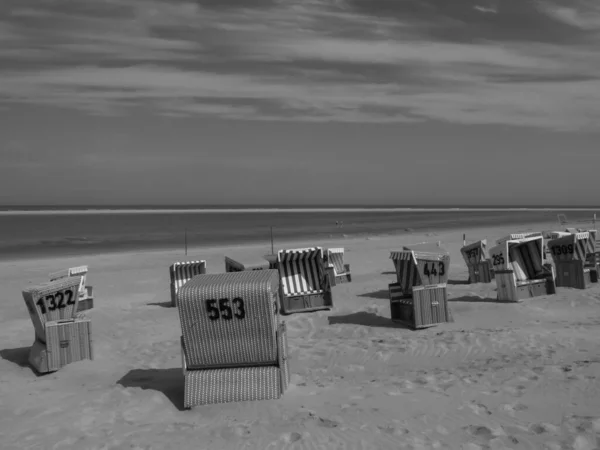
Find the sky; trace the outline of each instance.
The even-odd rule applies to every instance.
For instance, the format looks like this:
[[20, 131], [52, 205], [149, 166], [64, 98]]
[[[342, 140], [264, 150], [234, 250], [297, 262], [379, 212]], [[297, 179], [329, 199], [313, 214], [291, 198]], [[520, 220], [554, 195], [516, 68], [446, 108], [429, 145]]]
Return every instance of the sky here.
[[190, 205], [357, 205], [598, 205], [598, 171], [600, 167], [600, 1], [594, 0], [104, 0], [0, 0], [0, 205]]

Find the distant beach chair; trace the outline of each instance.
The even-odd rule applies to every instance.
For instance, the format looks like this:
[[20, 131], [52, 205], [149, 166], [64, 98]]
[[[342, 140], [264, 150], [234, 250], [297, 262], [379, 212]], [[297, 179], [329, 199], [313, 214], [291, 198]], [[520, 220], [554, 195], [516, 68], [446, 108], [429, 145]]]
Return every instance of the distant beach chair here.
[[276, 269], [277, 267], [276, 259], [267, 260], [267, 256], [277, 256], [275, 255], [269, 255], [261, 258], [257, 256], [249, 257], [240, 257], [242, 256], [231, 257], [225, 256], [225, 272], [234, 272], [252, 270], [257, 270]]
[[389, 285], [391, 316], [393, 321], [402, 323], [414, 329], [428, 327], [441, 323], [453, 321], [447, 300], [447, 285], [450, 263], [450, 255], [440, 248], [435, 252], [428, 252], [411, 250], [409, 246], [402, 251], [392, 251], [390, 255], [395, 267], [398, 282]]
[[333, 284], [335, 285], [343, 283], [351, 282], [350, 264], [344, 264], [344, 248], [328, 248], [325, 253], [325, 263], [328, 268], [333, 269]]
[[81, 283], [78, 290], [79, 299], [78, 306], [78, 312], [92, 309], [94, 304], [93, 291], [93, 286], [86, 286], [88, 269], [87, 265], [82, 266], [73, 267], [51, 273], [49, 276], [50, 281], [60, 280], [69, 277], [81, 277]]
[[169, 267], [171, 298], [171, 306], [176, 307], [177, 305], [177, 297], [180, 290], [188, 281], [197, 275], [204, 274], [206, 273], [206, 260], [200, 260], [198, 261], [176, 262]]
[[91, 321], [82, 314], [77, 312], [80, 300], [79, 291], [81, 284], [81, 277], [69, 276], [38, 285], [29, 287], [22, 292], [35, 332], [35, 340], [29, 355], [29, 364], [40, 373], [46, 373], [56, 371], [65, 365], [85, 359], [92, 359]]
[[522, 238], [510, 239], [499, 239], [500, 244], [489, 251], [497, 282], [497, 301], [504, 301], [517, 302], [523, 299], [544, 295], [550, 295], [556, 293], [554, 275], [551, 264], [543, 264], [543, 252], [544, 240], [542, 235]]
[[331, 280], [326, 272], [323, 257], [323, 252], [321, 247], [283, 250], [278, 251], [278, 266], [281, 282], [281, 309], [284, 314], [331, 309], [333, 305]]
[[469, 273], [469, 283], [490, 283], [494, 276], [492, 265], [489, 259], [487, 248], [487, 240], [485, 239], [466, 245], [461, 249], [461, 253], [468, 269]]
[[288, 387], [290, 377], [287, 347], [286, 323], [281, 320], [278, 312], [279, 278], [277, 270], [261, 270], [196, 276], [179, 290], [179, 313], [182, 331], [181, 346], [183, 374], [185, 379], [184, 404], [186, 408], [205, 404], [278, 399]]
[[588, 232], [577, 232], [549, 241], [548, 246], [554, 262], [556, 270], [556, 287], [568, 287], [580, 289], [586, 289], [592, 283], [598, 283], [598, 272], [595, 257], [589, 258], [588, 255], [595, 255], [595, 238]]

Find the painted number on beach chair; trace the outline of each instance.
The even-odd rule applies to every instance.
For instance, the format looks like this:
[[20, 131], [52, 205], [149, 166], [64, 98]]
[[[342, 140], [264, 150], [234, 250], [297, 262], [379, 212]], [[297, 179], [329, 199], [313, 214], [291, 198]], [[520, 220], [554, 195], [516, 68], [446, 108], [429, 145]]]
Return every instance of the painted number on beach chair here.
[[504, 264], [505, 262], [505, 260], [502, 253], [497, 255], [492, 255], [493, 263], [494, 266]]
[[246, 315], [243, 299], [238, 297], [233, 299], [230, 306], [230, 300], [226, 298], [218, 299], [220, 300], [210, 299], [205, 300], [206, 310], [208, 316], [211, 321], [222, 319], [227, 320], [231, 320], [234, 316], [240, 320], [244, 319]]
[[[36, 304], [41, 310], [42, 314], [46, 314], [48, 310], [49, 311], [54, 311], [57, 309], [63, 309], [70, 305], [76, 304], [73, 298], [73, 290], [67, 290], [63, 292], [55, 292], [57, 293], [40, 297], [36, 303]], [[66, 296], [66, 302], [64, 301]]]
[[551, 247], [552, 254], [555, 255], [568, 254], [572, 254], [574, 251], [573, 244], [569, 244], [567, 245], [563, 245], [555, 246]]
[[424, 264], [424, 267], [423, 272], [425, 276], [438, 276], [436, 275], [443, 276], [445, 273], [445, 266], [444, 262], [439, 261], [441, 262], [437, 262], [438, 268], [436, 268], [436, 263], [434, 262], [431, 263], [431, 269], [429, 269], [429, 267], [427, 263]]

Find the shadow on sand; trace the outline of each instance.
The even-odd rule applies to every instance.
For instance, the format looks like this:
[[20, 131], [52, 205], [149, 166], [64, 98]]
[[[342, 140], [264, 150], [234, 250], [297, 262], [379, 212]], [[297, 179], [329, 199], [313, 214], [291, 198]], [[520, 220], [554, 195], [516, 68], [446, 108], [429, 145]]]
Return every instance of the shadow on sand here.
[[450, 285], [468, 285], [470, 284], [468, 280], [448, 280], [447, 284]]
[[471, 303], [505, 303], [503, 302], [498, 302], [496, 299], [487, 297], [484, 298], [475, 296], [463, 296], [459, 297], [453, 298], [448, 298], [448, 302], [456, 303], [460, 302]]
[[133, 369], [120, 379], [117, 383], [124, 387], [137, 387], [146, 390], [152, 390], [163, 393], [173, 404], [177, 409], [181, 411], [185, 410], [184, 405], [184, 377], [181, 368], [174, 368], [170, 369]]
[[372, 298], [375, 299], [382, 299], [389, 300], [389, 291], [390, 290], [387, 289], [383, 290], [379, 290], [374, 292], [362, 294], [359, 294], [358, 297]]
[[27, 368], [31, 370], [33, 374], [39, 377], [44, 376], [50, 373], [39, 373], [35, 368], [30, 365], [28, 360], [31, 347], [20, 347], [18, 348], [6, 349], [0, 350], [0, 357], [6, 360], [23, 368]]
[[402, 324], [394, 322], [391, 319], [383, 317], [373, 313], [365, 312], [359, 312], [341, 316], [328, 316], [329, 325], [342, 324], [359, 325], [364, 326], [388, 328], [411, 329], [410, 328]]
[[148, 306], [157, 306], [165, 308], [173, 308], [171, 302], [172, 301], [166, 301], [164, 302], [159, 302], [147, 303]]

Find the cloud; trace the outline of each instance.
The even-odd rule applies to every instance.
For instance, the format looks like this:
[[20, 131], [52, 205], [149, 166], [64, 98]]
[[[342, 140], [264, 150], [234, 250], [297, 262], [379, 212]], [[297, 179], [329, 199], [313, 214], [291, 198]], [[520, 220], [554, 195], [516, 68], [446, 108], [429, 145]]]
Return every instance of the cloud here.
[[594, 128], [600, 125], [600, 5], [582, 0], [567, 5], [548, 1], [510, 0], [444, 0], [248, 0], [240, 1], [128, 0], [35, 2], [31, 0], [7, 0], [0, 8], [0, 38], [4, 44], [0, 50], [0, 104], [40, 104], [79, 109], [93, 114], [127, 114], [135, 108], [171, 116], [198, 115], [247, 120], [339, 121], [388, 123], [433, 120], [470, 124], [504, 124], [566, 130]]

